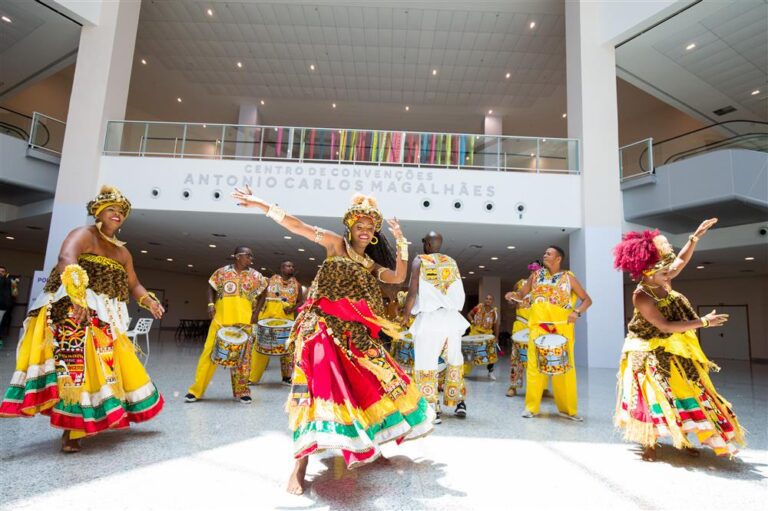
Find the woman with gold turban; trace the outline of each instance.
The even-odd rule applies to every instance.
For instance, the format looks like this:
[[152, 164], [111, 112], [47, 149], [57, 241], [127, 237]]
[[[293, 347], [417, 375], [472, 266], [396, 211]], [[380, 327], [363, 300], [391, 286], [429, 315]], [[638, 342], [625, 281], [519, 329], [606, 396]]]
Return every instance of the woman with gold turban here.
[[57, 266], [53, 269], [44, 289], [31, 306], [17, 350], [16, 369], [0, 407], [0, 417], [29, 417], [40, 413], [49, 416], [52, 427], [63, 429], [62, 452], [80, 451], [80, 439], [110, 429], [127, 428], [130, 422], [143, 422], [156, 416], [163, 407], [163, 400], [136, 355], [133, 344], [125, 335], [129, 320], [126, 305], [130, 294], [157, 319], [163, 316], [164, 308], [138, 281], [130, 253], [115, 235], [130, 212], [131, 204], [117, 189], [105, 186], [86, 208], [96, 221], [95, 225], [79, 227], [68, 234], [61, 247]]
[[684, 449], [692, 456], [699, 455], [687, 436], [694, 433], [700, 444], [712, 448], [717, 455], [733, 455], [744, 442], [744, 433], [728, 401], [718, 394], [707, 373], [720, 369], [707, 359], [700, 346], [695, 329], [722, 326], [729, 317], [714, 311], [700, 318], [686, 297], [672, 289], [671, 284], [690, 260], [699, 239], [716, 223], [718, 219], [709, 219], [702, 223], [677, 256], [666, 238], [657, 231], [628, 232], [614, 249], [616, 268], [626, 271], [639, 283], [633, 294], [634, 314], [629, 324], [618, 375], [618, 392], [614, 424], [623, 431], [625, 440], [641, 444], [645, 448], [641, 458], [647, 461], [656, 460], [656, 445], [660, 437], [670, 437], [676, 449]]
[[289, 426], [293, 433], [295, 466], [288, 484], [288, 492], [303, 494], [308, 455], [328, 449], [340, 449], [349, 469], [370, 462], [381, 456], [380, 445], [388, 441], [400, 442], [423, 436], [431, 431], [434, 414], [415, 386], [380, 343], [379, 333], [383, 331], [392, 337], [400, 337], [397, 325], [385, 319], [382, 294], [379, 283], [402, 284], [407, 273], [408, 245], [396, 220], [388, 220], [389, 228], [397, 243], [397, 257], [395, 262], [381, 231], [383, 217], [373, 197], [356, 195], [342, 218], [346, 231], [343, 236], [308, 225], [278, 207], [252, 195], [250, 188], [234, 191], [233, 196], [241, 206], [260, 209], [286, 229], [323, 246], [328, 254], [310, 288], [307, 299], [293, 327], [290, 342], [295, 343], [292, 387], [287, 406]]

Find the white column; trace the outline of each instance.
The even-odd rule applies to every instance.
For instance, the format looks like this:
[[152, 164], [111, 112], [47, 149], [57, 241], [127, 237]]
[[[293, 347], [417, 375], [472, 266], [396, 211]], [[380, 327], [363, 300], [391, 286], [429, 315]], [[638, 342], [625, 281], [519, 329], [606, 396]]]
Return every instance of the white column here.
[[582, 139], [582, 229], [570, 235], [570, 266], [595, 303], [576, 327], [576, 356], [578, 364], [593, 367], [617, 367], [624, 334], [622, 275], [613, 269], [611, 248], [620, 240], [623, 214], [619, 179], [618, 138], [615, 51], [613, 45], [601, 43], [600, 18], [600, 3], [588, 0], [568, 0], [565, 4], [566, 24], [568, 137]]
[[124, 120], [140, 9], [140, 0], [111, 0], [101, 2], [98, 25], [82, 27], [81, 33], [57, 184], [45, 260], [45, 271], [49, 271], [56, 263], [61, 243], [71, 230], [87, 223], [86, 203], [93, 197], [102, 184], [99, 178], [99, 165], [105, 137], [106, 120]]
[[[482, 153], [484, 157], [485, 161], [479, 163], [488, 166], [499, 166], [502, 160], [501, 155], [501, 146], [498, 140], [491, 142], [486, 142], [486, 148]], [[503, 128], [502, 117], [498, 115], [486, 115], [484, 119], [484, 134], [487, 135], [501, 136], [503, 133]]]
[[[237, 131], [237, 139], [236, 156], [244, 158], [258, 157], [260, 134], [257, 128], [239, 128]], [[251, 126], [259, 124], [259, 111], [257, 105], [249, 104], [241, 104], [239, 111], [238, 124], [241, 125]]]

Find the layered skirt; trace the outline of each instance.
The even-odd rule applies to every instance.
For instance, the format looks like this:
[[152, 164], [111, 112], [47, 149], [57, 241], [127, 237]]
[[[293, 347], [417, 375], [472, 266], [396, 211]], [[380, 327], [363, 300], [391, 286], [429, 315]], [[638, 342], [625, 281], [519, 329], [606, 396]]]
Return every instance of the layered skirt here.
[[88, 300], [91, 318], [85, 326], [75, 324], [68, 316], [54, 321], [49, 316], [54, 303], [47, 303], [33, 316], [27, 318], [17, 350], [16, 368], [0, 407], [0, 417], [31, 417], [39, 413], [50, 417], [51, 426], [74, 432], [73, 437], [92, 435], [108, 429], [127, 428], [130, 422], [144, 422], [156, 416], [163, 408], [163, 400], [138, 358], [133, 344], [120, 329], [102, 319], [97, 309], [102, 309], [105, 303], [93, 304], [102, 301], [89, 290]]
[[296, 345], [294, 359], [293, 384], [287, 407], [294, 443], [294, 454], [297, 459], [328, 449], [340, 450], [349, 469], [374, 460], [380, 455], [380, 445], [389, 441], [401, 442], [424, 436], [433, 430], [434, 412], [409, 378], [377, 340], [381, 320], [372, 313], [365, 301], [351, 302], [346, 299], [335, 301], [323, 298], [307, 305], [297, 320], [292, 338]]
[[693, 433], [701, 445], [712, 448], [717, 455], [734, 455], [744, 443], [744, 432], [731, 408], [731, 404], [718, 394], [709, 377], [709, 371], [720, 369], [708, 360], [701, 349], [694, 331], [673, 334], [667, 338], [642, 339], [630, 336], [625, 342], [618, 376], [617, 403], [613, 423], [623, 431], [625, 440], [647, 446], [655, 446], [659, 438], [669, 437], [676, 448], [693, 447], [687, 435]]

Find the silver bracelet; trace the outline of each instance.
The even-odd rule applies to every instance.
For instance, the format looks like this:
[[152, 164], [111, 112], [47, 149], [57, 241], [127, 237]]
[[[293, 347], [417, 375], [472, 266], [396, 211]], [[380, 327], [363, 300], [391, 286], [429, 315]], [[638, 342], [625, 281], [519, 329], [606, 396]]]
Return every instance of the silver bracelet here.
[[266, 214], [267, 217], [271, 218], [278, 223], [281, 223], [284, 218], [286, 214], [285, 210], [284, 210], [275, 204], [271, 204]]
[[313, 227], [314, 231], [314, 242], [319, 244], [322, 240], [323, 239], [325, 234], [325, 230], [318, 227], [319, 226], [315, 226]]

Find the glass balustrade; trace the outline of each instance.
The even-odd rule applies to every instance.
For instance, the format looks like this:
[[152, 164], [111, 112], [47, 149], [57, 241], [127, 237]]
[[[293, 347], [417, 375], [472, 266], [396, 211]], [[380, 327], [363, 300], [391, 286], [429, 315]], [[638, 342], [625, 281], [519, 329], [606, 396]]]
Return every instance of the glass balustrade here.
[[38, 112], [34, 112], [32, 117], [31, 126], [28, 142], [29, 147], [45, 151], [60, 156], [62, 152], [66, 123], [54, 118]]
[[465, 134], [295, 127], [129, 121], [109, 121], [104, 148], [104, 155], [260, 160], [376, 165], [533, 172], [579, 173], [579, 141], [572, 139], [496, 136]]

